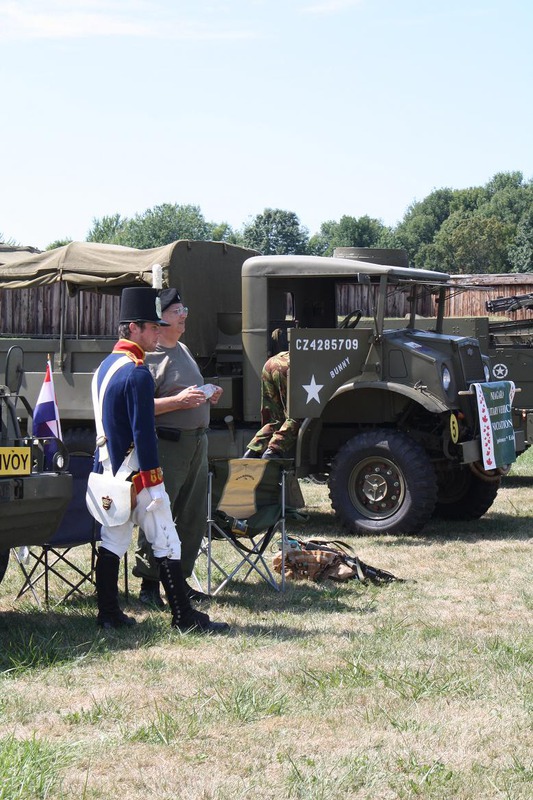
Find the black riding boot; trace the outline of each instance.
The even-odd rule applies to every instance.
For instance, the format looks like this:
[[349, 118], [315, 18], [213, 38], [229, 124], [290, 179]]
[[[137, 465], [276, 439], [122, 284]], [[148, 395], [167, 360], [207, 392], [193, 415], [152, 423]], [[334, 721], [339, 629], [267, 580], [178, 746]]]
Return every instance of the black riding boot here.
[[96, 566], [96, 584], [98, 608], [97, 624], [104, 628], [115, 628], [134, 625], [137, 621], [132, 617], [128, 616], [121, 611], [118, 602], [118, 580], [120, 560], [118, 556], [105, 548], [100, 546]]
[[163, 610], [167, 607], [160, 593], [159, 581], [146, 578], [142, 578], [139, 597], [140, 602], [144, 604], [160, 610]]
[[160, 580], [164, 588], [172, 614], [171, 626], [183, 632], [193, 631], [204, 633], [221, 633], [229, 630], [229, 624], [211, 621], [208, 615], [193, 608], [188, 595], [188, 588], [183, 575], [180, 560], [172, 560], [165, 557], [157, 559], [160, 566]]

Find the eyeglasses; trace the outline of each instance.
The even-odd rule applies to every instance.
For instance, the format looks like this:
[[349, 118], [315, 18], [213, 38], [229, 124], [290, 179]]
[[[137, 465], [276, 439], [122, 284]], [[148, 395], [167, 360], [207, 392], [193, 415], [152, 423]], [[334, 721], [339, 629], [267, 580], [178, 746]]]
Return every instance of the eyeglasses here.
[[187, 316], [189, 312], [189, 308], [185, 306], [181, 306], [181, 307], [170, 309], [171, 313], [176, 314], [182, 316]]

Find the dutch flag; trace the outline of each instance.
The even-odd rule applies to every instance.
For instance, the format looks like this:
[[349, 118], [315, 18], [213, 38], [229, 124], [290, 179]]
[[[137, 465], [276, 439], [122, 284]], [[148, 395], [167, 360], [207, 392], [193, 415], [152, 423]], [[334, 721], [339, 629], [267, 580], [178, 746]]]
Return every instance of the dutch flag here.
[[[52, 437], [62, 439], [61, 427], [58, 408], [55, 395], [52, 369], [50, 360], [48, 360], [46, 370], [45, 378], [36, 403], [33, 416], [32, 431], [33, 436], [41, 438]], [[51, 457], [56, 450], [55, 446], [45, 447], [45, 452]]]

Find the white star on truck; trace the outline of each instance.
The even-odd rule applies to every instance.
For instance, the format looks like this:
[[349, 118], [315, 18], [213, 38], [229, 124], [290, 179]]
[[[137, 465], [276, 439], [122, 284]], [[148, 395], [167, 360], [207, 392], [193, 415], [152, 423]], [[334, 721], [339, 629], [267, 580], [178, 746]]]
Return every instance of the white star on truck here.
[[316, 383], [315, 377], [313, 373], [310, 383], [307, 385], [301, 385], [307, 393], [307, 397], [306, 404], [308, 404], [313, 398], [318, 403], [320, 403], [319, 393], [323, 386]]

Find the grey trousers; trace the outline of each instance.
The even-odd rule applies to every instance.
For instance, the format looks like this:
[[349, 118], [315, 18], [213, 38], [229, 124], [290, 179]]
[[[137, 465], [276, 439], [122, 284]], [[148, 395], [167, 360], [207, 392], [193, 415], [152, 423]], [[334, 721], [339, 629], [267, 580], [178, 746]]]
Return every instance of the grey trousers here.
[[[208, 469], [207, 454], [207, 433], [205, 428], [192, 431], [182, 431], [179, 441], [175, 442], [159, 439], [158, 447], [165, 487], [170, 498], [172, 513], [181, 542], [182, 552], [181, 559], [183, 575], [186, 579], [191, 576], [204, 534], [206, 530]], [[159, 569], [143, 530], [140, 527], [137, 541], [136, 562], [131, 572], [137, 577], [152, 580], [159, 580]]]

